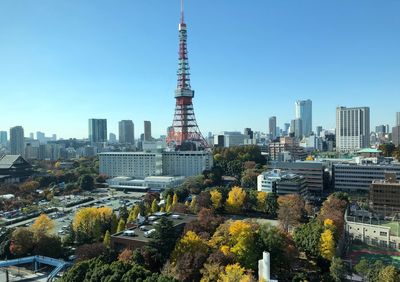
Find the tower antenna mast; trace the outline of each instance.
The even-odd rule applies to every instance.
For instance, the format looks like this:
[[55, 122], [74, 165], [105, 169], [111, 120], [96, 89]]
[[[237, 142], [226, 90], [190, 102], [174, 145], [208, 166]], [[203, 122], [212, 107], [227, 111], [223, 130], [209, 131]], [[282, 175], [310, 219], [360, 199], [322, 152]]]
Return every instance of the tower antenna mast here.
[[181, 23], [184, 23], [184, 0], [181, 0]]

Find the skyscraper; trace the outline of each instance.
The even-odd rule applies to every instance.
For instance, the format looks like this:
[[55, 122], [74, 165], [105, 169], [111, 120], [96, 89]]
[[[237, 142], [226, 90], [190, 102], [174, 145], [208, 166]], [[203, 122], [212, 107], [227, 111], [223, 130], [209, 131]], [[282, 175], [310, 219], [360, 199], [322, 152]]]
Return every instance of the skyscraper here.
[[134, 144], [134, 124], [132, 120], [123, 120], [119, 122], [119, 143], [126, 144]]
[[15, 126], [10, 129], [10, 140], [11, 154], [14, 155], [24, 155], [25, 144], [24, 139], [24, 130], [22, 126]]
[[301, 135], [308, 136], [310, 136], [312, 132], [312, 101], [308, 99], [309, 100], [302, 100], [296, 101], [295, 106], [295, 113], [296, 119], [301, 119], [302, 123], [302, 130]]
[[400, 126], [400, 112], [397, 112], [396, 115], [396, 126]]
[[366, 147], [369, 147], [370, 143], [370, 111], [369, 107], [357, 107], [351, 108], [341, 107], [337, 107], [336, 112], [336, 150], [342, 152], [353, 152]]
[[113, 133], [109, 133], [109, 140], [108, 138], [109, 143], [117, 143], [116, 135]]
[[290, 133], [294, 134], [295, 137], [300, 138], [302, 137], [303, 128], [302, 127], [303, 124], [301, 119], [299, 118], [292, 120], [291, 123], [290, 129]]
[[151, 121], [144, 121], [144, 141], [151, 141], [152, 139], [151, 125]]
[[273, 116], [269, 118], [269, 134], [271, 140], [272, 138], [272, 140], [276, 138], [276, 127], [277, 121], [276, 116]]
[[103, 142], [107, 142], [107, 120], [105, 119], [89, 119], [89, 138], [90, 142], [94, 143]]
[[323, 127], [321, 126], [317, 126], [316, 129], [316, 136], [318, 137], [322, 137], [320, 136], [323, 129]]
[[192, 100], [194, 96], [194, 90], [192, 90], [190, 80], [190, 71], [188, 58], [187, 41], [187, 26], [184, 19], [183, 0], [181, 3], [181, 17], [179, 25], [179, 49], [178, 76], [177, 87], [175, 91], [175, 95], [176, 103], [174, 116], [172, 126], [168, 134], [167, 141], [168, 147], [177, 151], [186, 150], [201, 150], [209, 147], [208, 143], [202, 135], [198, 127], [194, 112], [194, 109]]
[[7, 135], [7, 131], [0, 131], [0, 145], [6, 145], [8, 140]]

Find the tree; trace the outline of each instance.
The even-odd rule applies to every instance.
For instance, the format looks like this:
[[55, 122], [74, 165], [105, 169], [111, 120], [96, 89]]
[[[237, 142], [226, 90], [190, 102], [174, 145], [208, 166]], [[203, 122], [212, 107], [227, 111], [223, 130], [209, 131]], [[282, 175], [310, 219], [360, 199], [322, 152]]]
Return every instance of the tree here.
[[149, 246], [148, 250], [150, 255], [154, 256], [156, 260], [155, 262], [160, 268], [169, 257], [171, 253], [175, 246], [176, 241], [178, 236], [177, 235], [174, 227], [172, 221], [165, 217], [163, 217], [159, 220], [159, 224], [156, 225], [155, 230], [156, 230], [153, 234], [151, 239], [148, 245]]
[[129, 216], [129, 212], [126, 206], [127, 205], [124, 205], [120, 207], [119, 210], [119, 218], [124, 220], [126, 222]]
[[33, 252], [35, 242], [34, 239], [33, 232], [27, 228], [17, 228], [12, 234], [11, 240], [10, 251], [13, 254], [17, 256], [21, 256], [26, 255]]
[[191, 211], [195, 213], [197, 208], [197, 197], [195, 196], [193, 196], [192, 200], [189, 207]]
[[323, 227], [319, 221], [314, 220], [307, 223], [301, 225], [294, 230], [293, 238], [296, 246], [300, 251], [304, 251], [308, 256], [317, 257], [320, 255], [320, 241], [321, 235], [323, 231]]
[[247, 282], [254, 281], [254, 279], [250, 274], [246, 273], [246, 270], [237, 263], [235, 264], [226, 266], [224, 272], [221, 273], [218, 281], [225, 282]]
[[267, 251], [270, 253], [271, 263], [271, 272], [280, 277], [284, 277], [288, 274], [289, 267], [291, 264], [291, 258], [295, 256], [293, 255], [294, 249], [293, 242], [289, 239], [287, 235], [279, 229], [269, 224], [261, 224], [259, 230], [260, 250]]
[[305, 203], [303, 199], [299, 195], [295, 194], [288, 194], [290, 195], [280, 196], [278, 199], [279, 208], [278, 213], [278, 218], [283, 229], [288, 232], [290, 227], [298, 226], [304, 219], [305, 215]]
[[221, 208], [222, 204], [222, 193], [217, 190], [211, 190], [210, 193], [212, 205], [213, 205], [214, 209], [217, 209]]
[[246, 193], [242, 188], [238, 187], [233, 187], [229, 193], [228, 196], [226, 203], [226, 210], [231, 213], [240, 213], [243, 209], [244, 204], [246, 199]]
[[53, 231], [54, 227], [54, 222], [45, 214], [41, 214], [35, 221], [32, 225], [31, 227], [33, 232], [36, 234], [49, 234]]
[[342, 200], [338, 198], [333, 194], [334, 195], [331, 195], [324, 201], [319, 214], [318, 219], [322, 222], [323, 222], [327, 219], [328, 219], [332, 220], [334, 225], [335, 225], [335, 229], [337, 232], [337, 238], [339, 238], [343, 232], [344, 222], [344, 213], [348, 203], [347, 204], [346, 200]]
[[103, 243], [107, 248], [109, 248], [111, 244], [111, 236], [109, 230], [107, 230], [104, 236]]
[[279, 207], [277, 199], [277, 195], [276, 197], [275, 193], [269, 193], [267, 194], [266, 207], [266, 213], [272, 217], [276, 218], [275, 217], [277, 216], [277, 212]]
[[173, 198], [172, 202], [172, 206], [175, 206], [178, 202], [178, 197], [176, 193], [175, 192]]
[[35, 244], [34, 254], [44, 256], [55, 258], [60, 258], [63, 254], [63, 250], [61, 240], [58, 236], [54, 235], [44, 234], [42, 234], [37, 237]]
[[129, 249], [124, 249], [118, 256], [118, 260], [120, 261], [127, 262], [127, 263], [132, 261], [133, 251]]
[[121, 218], [119, 221], [117, 229], [117, 233], [122, 232], [125, 228], [125, 221]]
[[263, 212], [267, 211], [266, 210], [266, 205], [268, 194], [265, 192], [259, 191], [257, 194], [257, 210]]
[[40, 187], [40, 183], [36, 181], [28, 181], [24, 183], [20, 186], [20, 188], [23, 192], [30, 193], [34, 192]]
[[140, 212], [140, 207], [137, 205], [135, 205], [131, 210], [128, 217], [127, 222], [129, 223], [135, 221], [137, 219], [138, 215]]
[[388, 266], [387, 266], [380, 270], [379, 274], [379, 278], [378, 282], [393, 282], [400, 281], [400, 274], [398, 270], [392, 265]]
[[330, 261], [331, 261], [334, 255], [335, 251], [335, 243], [332, 231], [329, 229], [325, 229], [325, 231], [321, 234], [320, 245], [320, 252], [322, 257]]
[[158, 200], [154, 199], [151, 206], [151, 211], [152, 213], [156, 213], [158, 210], [158, 206], [157, 201]]
[[94, 180], [92, 176], [87, 174], [86, 174], [82, 176], [81, 177], [79, 182], [80, 184], [80, 188], [83, 190], [89, 191], [94, 189], [95, 188], [94, 184]]
[[394, 150], [395, 152], [395, 145], [392, 143], [387, 143], [379, 145], [379, 150], [381, 150], [383, 155], [386, 157], [392, 157], [393, 155]]
[[206, 241], [192, 231], [188, 231], [177, 243], [174, 250], [171, 255], [171, 263], [162, 271], [169, 274], [180, 281], [200, 281], [200, 268], [204, 263], [207, 258], [208, 250], [209, 248]]
[[340, 282], [344, 280], [345, 276], [345, 268], [342, 260], [338, 257], [333, 257], [330, 268], [330, 275], [334, 282]]

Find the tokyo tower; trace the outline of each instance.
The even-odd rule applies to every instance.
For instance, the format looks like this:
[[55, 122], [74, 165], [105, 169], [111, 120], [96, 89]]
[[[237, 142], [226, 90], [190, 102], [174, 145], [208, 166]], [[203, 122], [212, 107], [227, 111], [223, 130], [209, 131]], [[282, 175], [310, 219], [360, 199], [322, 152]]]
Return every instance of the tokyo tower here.
[[187, 42], [187, 27], [184, 19], [183, 0], [181, 0], [181, 17], [179, 25], [179, 59], [177, 75], [177, 88], [175, 91], [176, 107], [172, 126], [168, 130], [167, 144], [169, 148], [178, 151], [186, 151], [203, 150], [209, 147], [205, 139], [202, 135], [198, 127], [195, 116], [192, 100], [194, 96], [194, 90], [191, 89], [190, 78], [190, 71], [188, 59]]

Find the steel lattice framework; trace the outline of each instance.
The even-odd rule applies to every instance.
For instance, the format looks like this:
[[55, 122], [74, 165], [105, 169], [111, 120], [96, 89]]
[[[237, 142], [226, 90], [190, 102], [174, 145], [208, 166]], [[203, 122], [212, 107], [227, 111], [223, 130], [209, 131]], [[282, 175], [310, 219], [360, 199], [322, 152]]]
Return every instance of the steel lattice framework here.
[[181, 0], [181, 19], [179, 25], [179, 59], [177, 75], [178, 76], [177, 87], [175, 94], [176, 104], [174, 117], [172, 126], [168, 130], [167, 144], [171, 149], [172, 147], [176, 150], [191, 150], [208, 148], [208, 145], [205, 139], [202, 135], [198, 127], [194, 112], [192, 100], [194, 96], [194, 90], [191, 89], [190, 80], [190, 69], [188, 60], [187, 41], [187, 27], [184, 19], [183, 4], [183, 0]]

